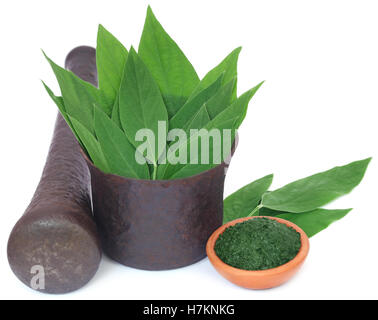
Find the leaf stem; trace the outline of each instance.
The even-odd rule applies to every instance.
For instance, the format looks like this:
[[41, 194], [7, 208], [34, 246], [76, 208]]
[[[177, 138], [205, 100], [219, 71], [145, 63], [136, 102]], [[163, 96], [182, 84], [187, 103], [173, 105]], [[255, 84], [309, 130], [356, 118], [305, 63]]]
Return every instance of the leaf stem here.
[[156, 180], [157, 172], [157, 164], [155, 163], [153, 163], [153, 175], [152, 180]]
[[251, 217], [254, 216], [255, 213], [263, 207], [263, 206], [264, 205], [260, 204], [254, 209], [253, 210], [247, 217]]

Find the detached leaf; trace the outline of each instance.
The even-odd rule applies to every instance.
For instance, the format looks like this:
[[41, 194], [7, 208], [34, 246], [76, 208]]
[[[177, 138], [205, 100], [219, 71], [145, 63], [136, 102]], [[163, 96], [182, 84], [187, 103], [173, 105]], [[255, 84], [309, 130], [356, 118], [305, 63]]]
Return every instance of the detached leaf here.
[[223, 224], [233, 220], [244, 217], [248, 216], [251, 212], [259, 203], [263, 194], [267, 191], [271, 184], [273, 179], [273, 174], [270, 174], [251, 183], [243, 187], [229, 196], [224, 200], [224, 213]]
[[[119, 100], [120, 118], [123, 129], [130, 142], [137, 148], [142, 143], [135, 140], [136, 134], [140, 129], [150, 129], [153, 133], [156, 140], [158, 140], [158, 121], [163, 121], [168, 125], [168, 117], [165, 105], [158, 87], [151, 74], [133, 48], [131, 48], [125, 69], [124, 78], [121, 85]], [[159, 149], [156, 141], [154, 145], [150, 145], [150, 149], [153, 154], [153, 158], [149, 159], [155, 166], [159, 157]]]
[[278, 215], [287, 213], [289, 212], [279, 211], [275, 210], [264, 207], [261, 207], [258, 211], [258, 215], [261, 216], [278, 216]]
[[124, 67], [127, 59], [128, 53], [125, 47], [108, 31], [100, 24], [98, 30], [97, 38], [96, 59], [99, 84], [99, 88], [103, 93], [107, 103], [108, 109], [104, 111], [109, 115], [110, 115], [115, 100], [119, 90], [122, 78]]
[[353, 209], [342, 209], [334, 210], [320, 209], [316, 209], [310, 212], [300, 213], [289, 213], [277, 215], [277, 217], [290, 221], [297, 225], [306, 233], [309, 238], [326, 228], [332, 223], [342, 218]]
[[99, 143], [93, 135], [78, 121], [74, 117], [69, 116], [70, 120], [72, 123], [75, 129], [78, 133], [89, 156], [95, 166], [101, 170], [106, 173], [110, 173], [110, 169]]
[[184, 104], [187, 99], [198, 84], [199, 80], [198, 76], [192, 65], [178, 46], [165, 31], [154, 15], [150, 7], [148, 7], [146, 20], [139, 46], [138, 53], [156, 80], [162, 93], [168, 112], [169, 117], [172, 117]]
[[276, 210], [297, 213], [309, 211], [313, 210], [326, 204], [339, 197], [348, 193], [361, 182], [371, 158], [358, 161], [339, 167], [298, 180], [274, 191], [265, 194], [262, 199], [262, 206]]
[[69, 114], [74, 117], [88, 129], [92, 134], [94, 133], [93, 122], [93, 105], [95, 104], [99, 105], [103, 109], [105, 109], [106, 104], [100, 91], [91, 84], [80, 79], [70, 71], [65, 70], [57, 65], [45, 55], [46, 58], [50, 64], [55, 74], [59, 84], [62, 94], [66, 111]]
[[[222, 82], [222, 86], [228, 83], [234, 79], [236, 79], [237, 73], [237, 66], [238, 58], [242, 47], [238, 47], [229, 54], [223, 61], [210, 71], [206, 75], [201, 81], [197, 88], [196, 87], [195, 92], [199, 92], [208, 86], [216, 80], [220, 75], [224, 73], [223, 81]], [[236, 85], [234, 86], [232, 96], [232, 100], [236, 100]]]
[[147, 163], [143, 165], [136, 163], [135, 156], [136, 151], [132, 144], [128, 140], [123, 131], [102, 111], [97, 107], [95, 106], [94, 119], [96, 135], [104, 154], [112, 174], [116, 174], [122, 176], [132, 178], [149, 179], [149, 171]]

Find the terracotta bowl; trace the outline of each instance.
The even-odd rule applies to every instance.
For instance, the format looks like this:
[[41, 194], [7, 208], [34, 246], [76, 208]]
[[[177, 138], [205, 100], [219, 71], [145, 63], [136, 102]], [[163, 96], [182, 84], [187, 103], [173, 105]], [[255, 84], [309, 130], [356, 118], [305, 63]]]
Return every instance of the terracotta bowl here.
[[266, 289], [278, 286], [289, 280], [299, 269], [307, 256], [309, 249], [309, 239], [303, 230], [291, 222], [280, 218], [265, 216], [264, 217], [283, 223], [295, 229], [300, 235], [301, 247], [296, 257], [287, 263], [275, 268], [255, 271], [244, 270], [235, 268], [223, 262], [216, 254], [214, 248], [216, 241], [226, 228], [250, 219], [261, 218], [264, 216], [257, 216], [237, 219], [227, 223], [216, 230], [210, 237], [207, 243], [206, 249], [209, 260], [216, 270], [226, 279], [239, 286], [250, 289]]

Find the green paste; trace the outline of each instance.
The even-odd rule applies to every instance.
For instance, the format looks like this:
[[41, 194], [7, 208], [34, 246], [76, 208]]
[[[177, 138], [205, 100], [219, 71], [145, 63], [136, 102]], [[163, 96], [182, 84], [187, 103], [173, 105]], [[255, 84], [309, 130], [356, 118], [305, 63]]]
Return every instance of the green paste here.
[[218, 238], [214, 248], [217, 255], [223, 262], [233, 267], [246, 270], [263, 270], [273, 268], [285, 264], [294, 258], [297, 254], [301, 246], [300, 234], [294, 229], [276, 221], [266, 218], [254, 218], [227, 228]]

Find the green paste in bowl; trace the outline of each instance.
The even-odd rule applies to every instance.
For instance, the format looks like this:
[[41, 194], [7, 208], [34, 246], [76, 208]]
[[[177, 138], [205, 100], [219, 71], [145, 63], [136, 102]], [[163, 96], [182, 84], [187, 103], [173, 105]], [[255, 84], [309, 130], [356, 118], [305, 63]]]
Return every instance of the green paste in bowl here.
[[218, 257], [225, 263], [236, 268], [246, 270], [264, 270], [274, 268], [282, 265], [293, 259], [299, 252], [301, 245], [300, 234], [294, 229], [284, 224], [268, 218], [253, 218], [226, 228], [224, 232], [217, 238], [214, 249]]

